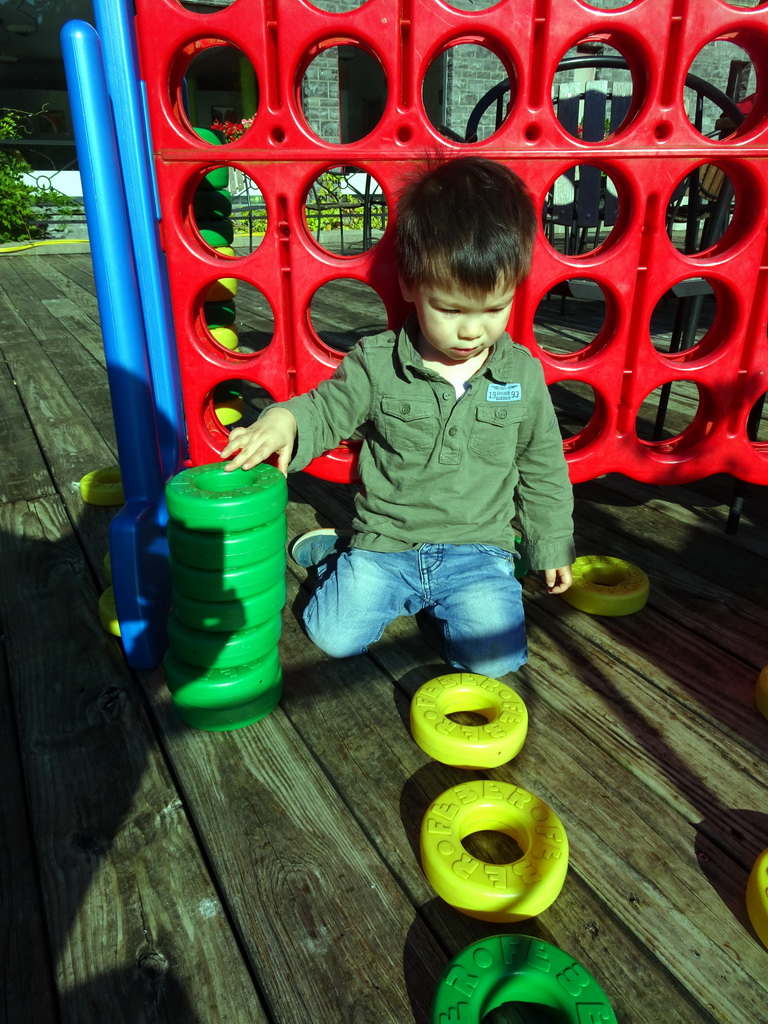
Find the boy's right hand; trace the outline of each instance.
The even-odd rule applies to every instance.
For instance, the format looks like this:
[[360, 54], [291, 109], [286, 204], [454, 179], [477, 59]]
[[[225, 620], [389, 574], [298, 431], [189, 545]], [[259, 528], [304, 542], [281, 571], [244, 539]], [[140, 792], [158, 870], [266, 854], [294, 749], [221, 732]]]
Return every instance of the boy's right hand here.
[[235, 427], [231, 430], [227, 445], [220, 453], [223, 459], [234, 456], [224, 469], [229, 472], [239, 468], [250, 469], [277, 453], [277, 468], [286, 476], [293, 451], [298, 429], [296, 419], [289, 410], [275, 406], [265, 411], [256, 422], [248, 427]]

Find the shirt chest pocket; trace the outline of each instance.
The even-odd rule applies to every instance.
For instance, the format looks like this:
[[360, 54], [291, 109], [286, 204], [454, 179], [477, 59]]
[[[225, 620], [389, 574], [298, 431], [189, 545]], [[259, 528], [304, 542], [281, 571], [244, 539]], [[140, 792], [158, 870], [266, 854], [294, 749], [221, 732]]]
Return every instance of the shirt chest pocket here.
[[381, 401], [381, 423], [383, 436], [396, 451], [416, 451], [434, 448], [437, 436], [437, 417], [433, 402], [419, 399], [383, 397]]
[[474, 421], [471, 428], [468, 443], [469, 450], [489, 461], [494, 460], [504, 453], [514, 453], [517, 442], [519, 424], [524, 418], [524, 408], [522, 403], [487, 403], [476, 408]]

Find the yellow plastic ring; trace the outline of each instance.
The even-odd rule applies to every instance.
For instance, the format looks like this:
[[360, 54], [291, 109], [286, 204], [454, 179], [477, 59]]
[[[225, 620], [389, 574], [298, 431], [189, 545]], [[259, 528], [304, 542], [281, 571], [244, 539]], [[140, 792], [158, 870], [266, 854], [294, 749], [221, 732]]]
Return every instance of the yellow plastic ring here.
[[122, 633], [117, 615], [113, 586], [109, 586], [102, 594], [98, 603], [98, 608], [100, 621], [104, 629], [111, 634], [119, 637]]
[[205, 295], [204, 302], [225, 301], [231, 299], [237, 294], [239, 282], [237, 278], [231, 277], [221, 278], [211, 284]]
[[768, 666], [765, 666], [761, 671], [758, 676], [755, 689], [755, 701], [758, 709], [763, 716], [768, 720]]
[[752, 925], [761, 942], [768, 948], [768, 848], [759, 855], [754, 864], [747, 883], [746, 896], [747, 911]]
[[237, 349], [239, 345], [239, 329], [237, 324], [234, 323], [229, 325], [210, 328], [208, 329], [213, 339], [216, 343], [229, 350], [233, 351]]
[[574, 607], [590, 614], [608, 616], [621, 616], [631, 614], [643, 608], [647, 602], [649, 593], [649, 579], [645, 572], [637, 566], [623, 559], [610, 556], [592, 555], [578, 557], [572, 565], [573, 585], [561, 595], [562, 599]]
[[[518, 754], [526, 738], [528, 726], [527, 710], [521, 698], [512, 689], [495, 679], [472, 673], [455, 673], [437, 677], [422, 685], [415, 693], [411, 703], [410, 722], [413, 738], [422, 750], [436, 760], [448, 765], [465, 768], [491, 768], [506, 763]], [[465, 725], [448, 718], [452, 713], [472, 711], [488, 720], [482, 725]]]
[[[552, 904], [562, 889], [568, 867], [568, 842], [562, 823], [550, 807], [533, 794], [507, 783], [476, 779], [444, 791], [428, 808], [421, 826], [421, 860], [426, 877], [439, 896], [456, 909], [472, 917], [495, 922], [519, 921], [538, 915]], [[476, 831], [497, 831], [513, 837], [523, 851], [521, 859], [507, 864], [486, 863], [469, 854], [462, 844], [465, 838]]]
[[226, 426], [230, 426], [242, 419], [244, 412], [244, 400], [242, 395], [235, 395], [227, 400], [214, 400], [214, 411], [217, 418], [222, 425]]
[[120, 468], [118, 464], [93, 471], [85, 475], [80, 481], [79, 485], [81, 496], [86, 503], [103, 506], [123, 505], [124, 497]]

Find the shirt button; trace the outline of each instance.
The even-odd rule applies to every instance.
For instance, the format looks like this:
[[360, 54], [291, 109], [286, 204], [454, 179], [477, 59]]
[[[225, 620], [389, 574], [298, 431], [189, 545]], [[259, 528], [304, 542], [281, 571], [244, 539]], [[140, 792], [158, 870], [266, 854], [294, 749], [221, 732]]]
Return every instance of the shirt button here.
[[442, 396], [444, 400], [448, 400], [452, 397], [451, 393], [447, 392], [444, 392]]
[[453, 437], [454, 436], [458, 433], [458, 428], [454, 426], [450, 428], [448, 432], [449, 436]]
[[401, 412], [402, 414], [407, 415], [410, 411], [410, 405], [404, 402], [401, 406]]
[[497, 410], [496, 413], [496, 418], [501, 419], [503, 419], [507, 417], [507, 411], [505, 410]]

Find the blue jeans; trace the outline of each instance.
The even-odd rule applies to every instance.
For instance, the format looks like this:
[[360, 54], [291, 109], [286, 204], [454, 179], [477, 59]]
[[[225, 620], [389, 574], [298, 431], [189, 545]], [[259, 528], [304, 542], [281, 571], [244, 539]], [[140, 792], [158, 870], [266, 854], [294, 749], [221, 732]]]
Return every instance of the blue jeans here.
[[304, 623], [310, 639], [329, 656], [340, 658], [361, 654], [380, 638], [387, 625], [398, 616], [426, 610], [442, 632], [446, 660], [457, 669], [497, 678], [520, 667], [528, 659], [521, 586], [514, 574], [515, 555], [495, 546], [476, 544], [425, 544], [419, 549], [395, 553], [383, 553], [354, 548], [329, 558], [317, 566], [318, 583], [303, 613]]

